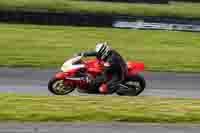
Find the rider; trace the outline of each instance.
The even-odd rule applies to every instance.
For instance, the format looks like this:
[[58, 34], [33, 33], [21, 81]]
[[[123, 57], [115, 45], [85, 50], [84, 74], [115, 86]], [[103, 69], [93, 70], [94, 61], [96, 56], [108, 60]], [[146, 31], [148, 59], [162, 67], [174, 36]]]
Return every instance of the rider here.
[[[105, 69], [103, 75], [105, 83], [104, 83], [99, 87], [99, 91], [104, 94], [112, 93], [115, 89], [114, 89], [116, 85], [117, 85], [122, 81], [124, 80], [127, 73], [127, 67], [126, 63], [123, 58], [122, 58], [118, 52], [112, 49], [108, 46], [107, 42], [102, 42], [104, 43], [97, 43], [95, 51], [84, 52], [77, 54], [80, 55], [81, 55], [85, 57], [90, 56], [96, 56], [98, 60], [102, 60], [105, 62], [104, 65]], [[112, 77], [111, 79], [107, 79], [107, 75], [110, 74], [112, 75]]]

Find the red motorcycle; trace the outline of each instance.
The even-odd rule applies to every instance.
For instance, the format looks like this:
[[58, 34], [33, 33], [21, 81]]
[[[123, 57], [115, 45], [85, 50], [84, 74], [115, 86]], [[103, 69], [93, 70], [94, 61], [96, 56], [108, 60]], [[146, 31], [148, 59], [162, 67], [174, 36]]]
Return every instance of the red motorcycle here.
[[[70, 93], [76, 89], [80, 92], [85, 93], [91, 93], [100, 94], [99, 90], [98, 89], [99, 87], [103, 82], [104, 81], [93, 84], [96, 78], [101, 75], [104, 70], [104, 62], [96, 59], [88, 59], [84, 61], [82, 60], [82, 56], [77, 56], [68, 60], [63, 64], [61, 68], [62, 72], [60, 72], [56, 73], [54, 77], [49, 81], [48, 86], [49, 91], [57, 95], [65, 95], [69, 93]], [[115, 87], [114, 92], [115, 93], [119, 95], [133, 96], [137, 96], [138, 95], [144, 90], [145, 86], [145, 81], [143, 77], [139, 74], [140, 72], [144, 71], [144, 64], [139, 62], [135, 62], [129, 61], [127, 62], [128, 70], [128, 74], [125, 80], [123, 81]], [[113, 75], [108, 75], [109, 77], [108, 78], [112, 76]]]

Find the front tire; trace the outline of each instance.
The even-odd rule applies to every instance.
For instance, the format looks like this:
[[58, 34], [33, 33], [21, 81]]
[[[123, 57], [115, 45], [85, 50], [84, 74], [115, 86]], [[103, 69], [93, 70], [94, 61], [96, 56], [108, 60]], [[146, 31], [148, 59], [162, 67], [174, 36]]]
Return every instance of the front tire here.
[[52, 93], [56, 95], [67, 95], [67, 94], [72, 92], [72, 90], [73, 92], [75, 88], [71, 88], [70, 86], [65, 86], [64, 84], [64, 80], [62, 79], [53, 78], [49, 81], [48, 86], [48, 90]]
[[138, 74], [136, 75], [130, 76], [126, 79], [122, 85], [128, 87], [128, 89], [123, 88], [118, 90], [116, 93], [119, 95], [124, 96], [137, 96], [144, 91], [145, 87], [146, 87], [146, 83], [143, 77], [144, 76], [142, 76]]

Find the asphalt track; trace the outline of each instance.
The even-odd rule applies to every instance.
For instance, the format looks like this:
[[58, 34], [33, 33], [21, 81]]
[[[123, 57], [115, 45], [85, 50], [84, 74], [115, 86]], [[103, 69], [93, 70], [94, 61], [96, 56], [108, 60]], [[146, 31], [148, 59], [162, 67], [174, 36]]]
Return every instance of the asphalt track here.
[[25, 123], [8, 123], [10, 124], [2, 123], [4, 124], [0, 124], [0, 133], [103, 133], [153, 133], [199, 133], [200, 127], [199, 125], [186, 125], [188, 124], [182, 125], [170, 125], [150, 124], [140, 124], [120, 123], [100, 124], [81, 124], [59, 123], [40, 123], [36, 124], [30, 123], [23, 124]]
[[[188, 124], [181, 125], [177, 125], [143, 124], [117, 123], [91, 124], [86, 124], [76, 123], [72, 124], [68, 123], [58, 123], [53, 123], [0, 123], [0, 133], [62, 133], [67, 133], [65, 132], [74, 133], [87, 133], [91, 132], [100, 133], [119, 133], [123, 132], [130, 133], [155, 133], [159, 132], [166, 133], [199, 133], [200, 129], [200, 125], [186, 125]], [[143, 74], [147, 82], [147, 87], [141, 95], [146, 96], [174, 97], [189, 98], [200, 98], [200, 74], [185, 73], [181, 73], [157, 72], [144, 72]], [[51, 69], [44, 69], [20, 68], [0, 68], [0, 92], [8, 92], [21, 94], [42, 95], [53, 95], [48, 92], [47, 87], [48, 80], [59, 70]], [[75, 92], [71, 95], [83, 95]]]
[[[163, 72], [144, 72], [143, 74], [147, 82], [147, 86], [145, 90], [141, 95], [146, 96], [151, 96], [170, 97], [191, 98], [200, 98], [200, 73], [194, 74], [196, 73], [185, 73]], [[55, 73], [59, 71], [60, 70], [52, 69], [44, 69], [22, 68], [0, 68], [0, 92], [7, 92], [23, 94], [44, 95], [51, 95], [51, 94], [47, 89], [47, 85], [48, 81]], [[73, 95], [77, 95], [76, 91], [75, 93], [70, 94]], [[80, 95], [85, 95], [83, 94], [77, 94]]]

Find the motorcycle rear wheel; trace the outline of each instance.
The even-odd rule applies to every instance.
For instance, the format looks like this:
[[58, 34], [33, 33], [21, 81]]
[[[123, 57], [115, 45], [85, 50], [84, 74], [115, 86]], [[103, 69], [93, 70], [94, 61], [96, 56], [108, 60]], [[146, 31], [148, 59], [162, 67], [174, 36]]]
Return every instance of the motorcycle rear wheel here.
[[144, 91], [145, 87], [146, 87], [146, 83], [143, 77], [144, 76], [142, 76], [138, 74], [136, 75], [130, 76], [124, 81], [122, 85], [128, 88], [129, 89], [126, 89], [123, 87], [118, 90], [117, 91], [116, 93], [121, 96], [137, 96]]
[[64, 84], [64, 80], [55, 78], [53, 78], [49, 81], [48, 86], [48, 90], [52, 93], [56, 95], [66, 95], [72, 92], [72, 90], [73, 92], [75, 88], [73, 88], [69, 86], [65, 86]]

